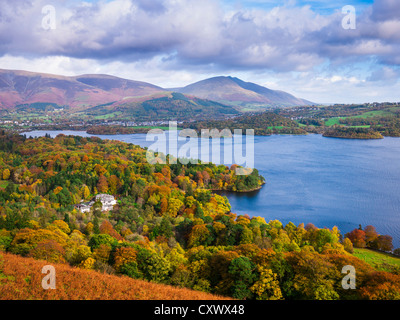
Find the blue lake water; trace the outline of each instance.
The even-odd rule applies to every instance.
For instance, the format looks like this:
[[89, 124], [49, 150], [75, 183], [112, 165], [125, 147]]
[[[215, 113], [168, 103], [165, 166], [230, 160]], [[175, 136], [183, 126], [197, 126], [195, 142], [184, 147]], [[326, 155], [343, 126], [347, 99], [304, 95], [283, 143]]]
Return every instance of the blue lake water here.
[[[227, 193], [234, 213], [255, 216], [263, 216], [267, 221], [277, 219], [285, 224], [290, 221], [296, 224], [310, 222], [320, 228], [337, 226], [343, 234], [359, 226], [374, 225], [380, 234], [392, 235], [394, 247], [400, 247], [400, 138], [387, 138], [380, 140], [354, 140], [327, 138], [313, 134], [305, 136], [277, 135], [264, 137], [260, 136], [254, 137], [255, 156], [254, 165], [265, 178], [267, 182], [260, 191], [242, 194]], [[146, 140], [146, 134], [137, 134], [133, 135], [101, 135], [101, 139], [113, 139], [132, 143], [145, 147], [151, 146], [153, 142]], [[48, 133], [53, 137], [60, 133], [84, 136], [93, 136], [81, 131], [35, 131], [27, 133], [27, 136], [42, 136]]]

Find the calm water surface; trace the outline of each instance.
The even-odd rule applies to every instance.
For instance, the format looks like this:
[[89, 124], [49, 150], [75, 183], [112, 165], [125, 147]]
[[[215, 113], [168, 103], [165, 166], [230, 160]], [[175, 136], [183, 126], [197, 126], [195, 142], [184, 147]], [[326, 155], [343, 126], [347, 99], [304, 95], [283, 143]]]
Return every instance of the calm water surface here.
[[[400, 138], [386, 138], [382, 140], [354, 140], [325, 138], [320, 135], [297, 136], [283, 135], [255, 137], [255, 158], [254, 165], [266, 179], [266, 183], [262, 189], [256, 192], [241, 194], [226, 193], [234, 213], [265, 217], [266, 221], [277, 219], [285, 224], [290, 221], [296, 224], [310, 222], [320, 228], [337, 226], [344, 233], [360, 226], [374, 225], [379, 233], [392, 235], [395, 248], [400, 246]], [[154, 142], [146, 141], [146, 134], [137, 134], [133, 135], [101, 135], [101, 139], [113, 139], [133, 143], [146, 148]], [[61, 131], [35, 131], [27, 133], [27, 136], [43, 136], [47, 133], [54, 137]], [[81, 131], [62, 131], [63, 134], [86, 136], [93, 136]]]

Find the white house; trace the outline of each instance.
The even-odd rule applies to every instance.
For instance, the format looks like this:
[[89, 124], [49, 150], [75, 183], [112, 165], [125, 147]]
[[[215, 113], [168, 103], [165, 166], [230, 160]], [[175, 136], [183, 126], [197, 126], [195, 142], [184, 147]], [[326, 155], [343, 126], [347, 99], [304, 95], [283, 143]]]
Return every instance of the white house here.
[[95, 196], [95, 201], [96, 201], [100, 200], [102, 204], [102, 211], [109, 211], [113, 209], [113, 207], [117, 202], [114, 196], [106, 194], [99, 194]]
[[79, 210], [83, 213], [90, 212], [91, 209], [94, 203], [99, 200], [102, 204], [102, 211], [109, 211], [113, 209], [113, 207], [117, 202], [114, 196], [106, 194], [97, 194], [91, 201], [87, 202], [82, 202], [79, 204], [75, 205], [75, 208]]

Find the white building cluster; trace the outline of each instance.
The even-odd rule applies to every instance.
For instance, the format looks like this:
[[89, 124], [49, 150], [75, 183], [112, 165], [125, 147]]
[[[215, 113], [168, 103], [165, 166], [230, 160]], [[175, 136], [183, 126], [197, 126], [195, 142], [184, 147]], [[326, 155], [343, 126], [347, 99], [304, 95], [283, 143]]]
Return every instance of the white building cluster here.
[[87, 202], [82, 202], [79, 204], [75, 205], [75, 208], [79, 210], [83, 213], [90, 212], [92, 207], [96, 201], [100, 201], [102, 205], [102, 211], [109, 211], [113, 209], [113, 207], [117, 202], [114, 196], [106, 194], [97, 194], [91, 201]]

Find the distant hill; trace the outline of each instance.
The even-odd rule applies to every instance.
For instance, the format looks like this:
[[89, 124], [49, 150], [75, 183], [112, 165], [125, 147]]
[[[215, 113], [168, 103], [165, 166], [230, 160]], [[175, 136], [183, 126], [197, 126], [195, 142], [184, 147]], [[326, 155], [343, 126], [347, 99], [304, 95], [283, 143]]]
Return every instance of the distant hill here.
[[290, 94], [283, 91], [272, 90], [254, 83], [246, 82], [234, 77], [227, 77], [221, 76], [203, 80], [181, 88], [175, 88], [171, 90], [186, 94], [190, 94], [204, 99], [208, 99], [220, 102], [221, 103], [235, 106], [242, 111], [253, 111], [266, 109], [272, 107], [284, 107], [302, 105], [309, 105], [315, 103], [302, 99], [298, 98]]
[[85, 119], [87, 114], [99, 118], [111, 118], [115, 120], [143, 119], [164, 120], [170, 119], [187, 120], [222, 118], [248, 111], [262, 111], [271, 107], [280, 107], [312, 104], [311, 102], [297, 98], [285, 92], [273, 90], [232, 77], [217, 77], [201, 81], [182, 88], [166, 89], [149, 83], [125, 79], [109, 75], [99, 74], [90, 74], [70, 77], [57, 75], [16, 70], [0, 70], [0, 110], [29, 112], [33, 110], [40, 110], [46, 114], [47, 110], [65, 107], [67, 114], [76, 114]]
[[66, 264], [51, 263], [54, 266], [56, 274], [56, 290], [44, 290], [42, 287], [42, 280], [45, 276], [42, 272], [42, 268], [49, 263], [43, 260], [36, 260], [32, 258], [26, 258], [8, 253], [0, 252], [0, 300], [214, 300], [229, 299], [207, 293], [180, 288], [134, 279], [124, 276], [109, 275], [91, 270], [87, 270], [71, 267]]
[[148, 83], [129, 80], [107, 75], [85, 75], [73, 77], [69, 77], [49, 74], [10, 70], [0, 70], [0, 106], [4, 109], [12, 109], [19, 105], [39, 103], [52, 103], [62, 106], [68, 106], [74, 109], [83, 109], [94, 106], [122, 100], [128, 97], [137, 97], [150, 95], [166, 91], [164, 89]]
[[152, 120], [214, 118], [219, 118], [240, 113], [232, 107], [221, 103], [180, 93], [172, 92], [149, 83], [125, 79], [107, 75], [83, 75], [71, 77], [23, 71], [0, 70], [0, 109], [23, 111], [38, 110], [44, 111], [60, 107], [68, 107], [69, 116], [73, 114], [87, 120], [87, 115], [99, 118], [108, 118], [129, 120], [133, 117], [137, 120]]

